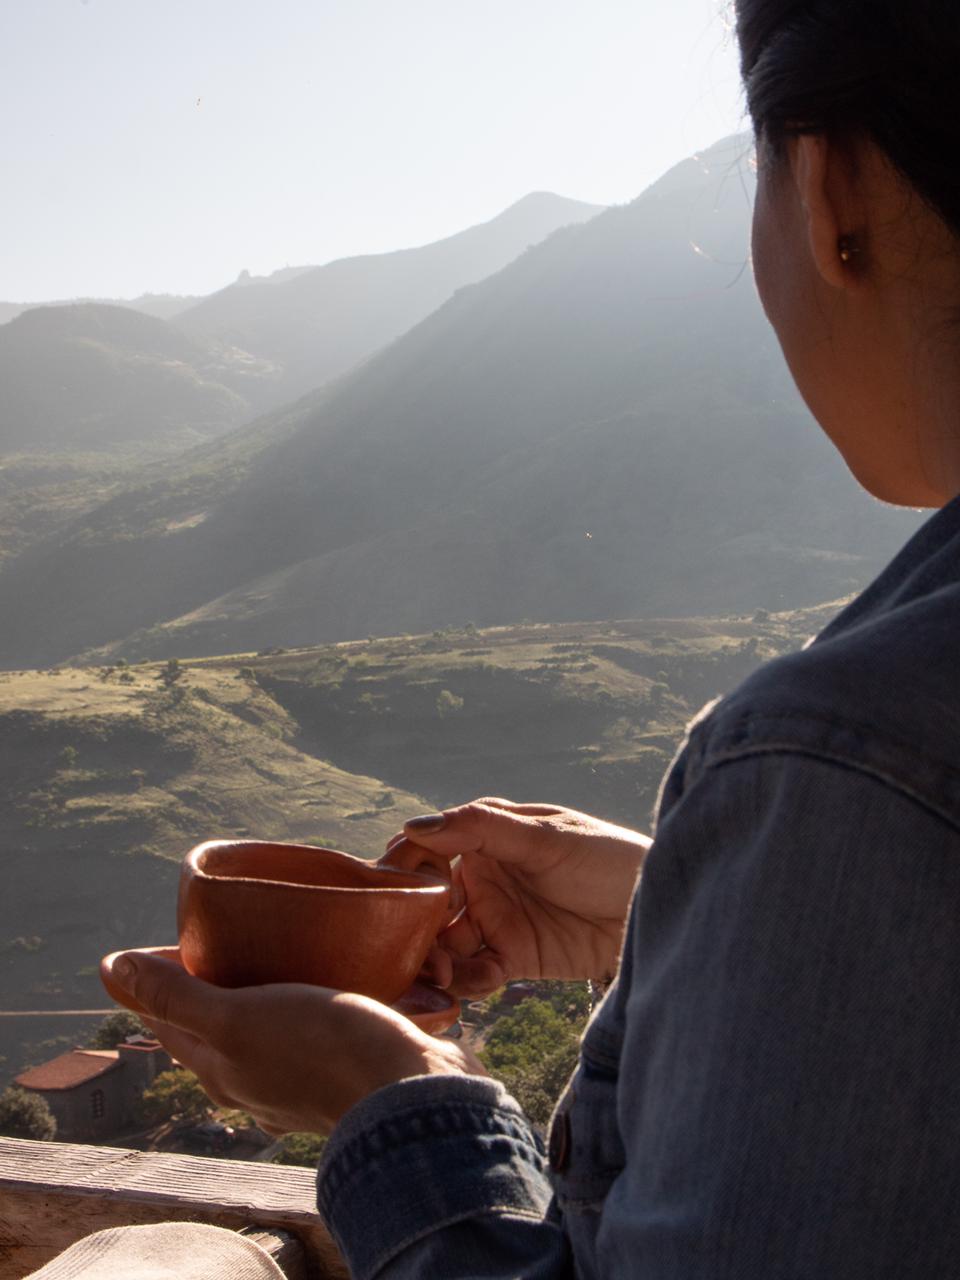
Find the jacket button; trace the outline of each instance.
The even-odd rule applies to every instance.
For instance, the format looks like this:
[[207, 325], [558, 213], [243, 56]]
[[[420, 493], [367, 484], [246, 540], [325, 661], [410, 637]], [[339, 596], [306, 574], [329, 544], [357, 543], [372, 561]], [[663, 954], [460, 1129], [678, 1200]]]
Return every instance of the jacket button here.
[[548, 1158], [552, 1170], [558, 1174], [564, 1172], [569, 1165], [571, 1146], [570, 1120], [567, 1110], [562, 1110], [554, 1116], [551, 1126], [548, 1144]]

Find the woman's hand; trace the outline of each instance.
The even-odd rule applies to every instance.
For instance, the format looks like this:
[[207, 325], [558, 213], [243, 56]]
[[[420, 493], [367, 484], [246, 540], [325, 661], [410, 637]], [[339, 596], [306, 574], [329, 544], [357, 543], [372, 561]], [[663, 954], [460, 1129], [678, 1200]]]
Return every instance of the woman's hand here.
[[451, 1041], [432, 1038], [386, 1006], [362, 996], [296, 983], [232, 989], [217, 987], [190, 976], [175, 959], [134, 951], [115, 956], [109, 976], [143, 1011], [145, 1020], [169, 1053], [194, 1072], [215, 1104], [247, 1110], [265, 1131], [275, 1135], [297, 1131], [328, 1133], [354, 1104], [381, 1087], [409, 1077], [427, 1074], [486, 1074], [468, 1049]]
[[426, 865], [448, 876], [452, 873], [455, 897], [464, 905], [463, 914], [441, 934], [428, 959], [429, 980], [461, 996], [479, 997], [516, 978], [607, 979], [615, 972], [627, 910], [640, 865], [651, 843], [648, 837], [572, 810], [553, 806], [516, 804], [502, 799], [485, 798], [440, 814], [414, 819], [390, 843], [382, 862], [409, 870]]

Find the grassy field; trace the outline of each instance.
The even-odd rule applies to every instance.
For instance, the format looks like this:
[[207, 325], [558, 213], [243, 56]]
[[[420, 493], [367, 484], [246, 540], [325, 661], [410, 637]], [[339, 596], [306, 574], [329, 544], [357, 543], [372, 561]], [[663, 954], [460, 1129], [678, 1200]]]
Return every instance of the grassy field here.
[[[100, 955], [119, 946], [167, 941], [175, 936], [174, 904], [178, 860], [198, 840], [217, 836], [260, 837], [327, 844], [373, 858], [408, 815], [485, 794], [566, 804], [647, 829], [659, 782], [691, 716], [709, 699], [726, 691], [761, 661], [796, 648], [836, 611], [825, 609], [750, 618], [638, 621], [464, 630], [193, 661], [0, 673], [0, 848], [7, 892], [0, 896], [0, 1010], [95, 1008], [105, 1004], [94, 970]], [[84, 1026], [1, 1019], [0, 1078], [83, 1037]]]

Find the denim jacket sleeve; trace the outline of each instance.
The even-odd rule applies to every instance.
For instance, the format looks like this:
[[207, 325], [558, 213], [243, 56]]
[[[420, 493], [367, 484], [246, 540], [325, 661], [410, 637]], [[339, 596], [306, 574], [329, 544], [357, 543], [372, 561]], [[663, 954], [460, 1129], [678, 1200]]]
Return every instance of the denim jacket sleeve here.
[[334, 1132], [318, 1171], [318, 1207], [349, 1265], [353, 1280], [459, 1277], [538, 1280], [570, 1275], [566, 1242], [551, 1205], [542, 1147], [515, 1101], [493, 1080], [477, 1077], [418, 1077], [383, 1088], [353, 1108]]

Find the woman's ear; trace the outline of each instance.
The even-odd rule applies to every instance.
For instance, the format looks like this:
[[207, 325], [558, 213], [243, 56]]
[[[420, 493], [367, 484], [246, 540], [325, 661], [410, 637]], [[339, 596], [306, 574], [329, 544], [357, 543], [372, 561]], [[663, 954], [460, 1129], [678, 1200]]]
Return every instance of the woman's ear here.
[[822, 135], [804, 134], [791, 138], [788, 145], [791, 172], [804, 218], [812, 260], [823, 281], [833, 289], [847, 290], [856, 283], [863, 260], [864, 238], [856, 197], [852, 158]]

